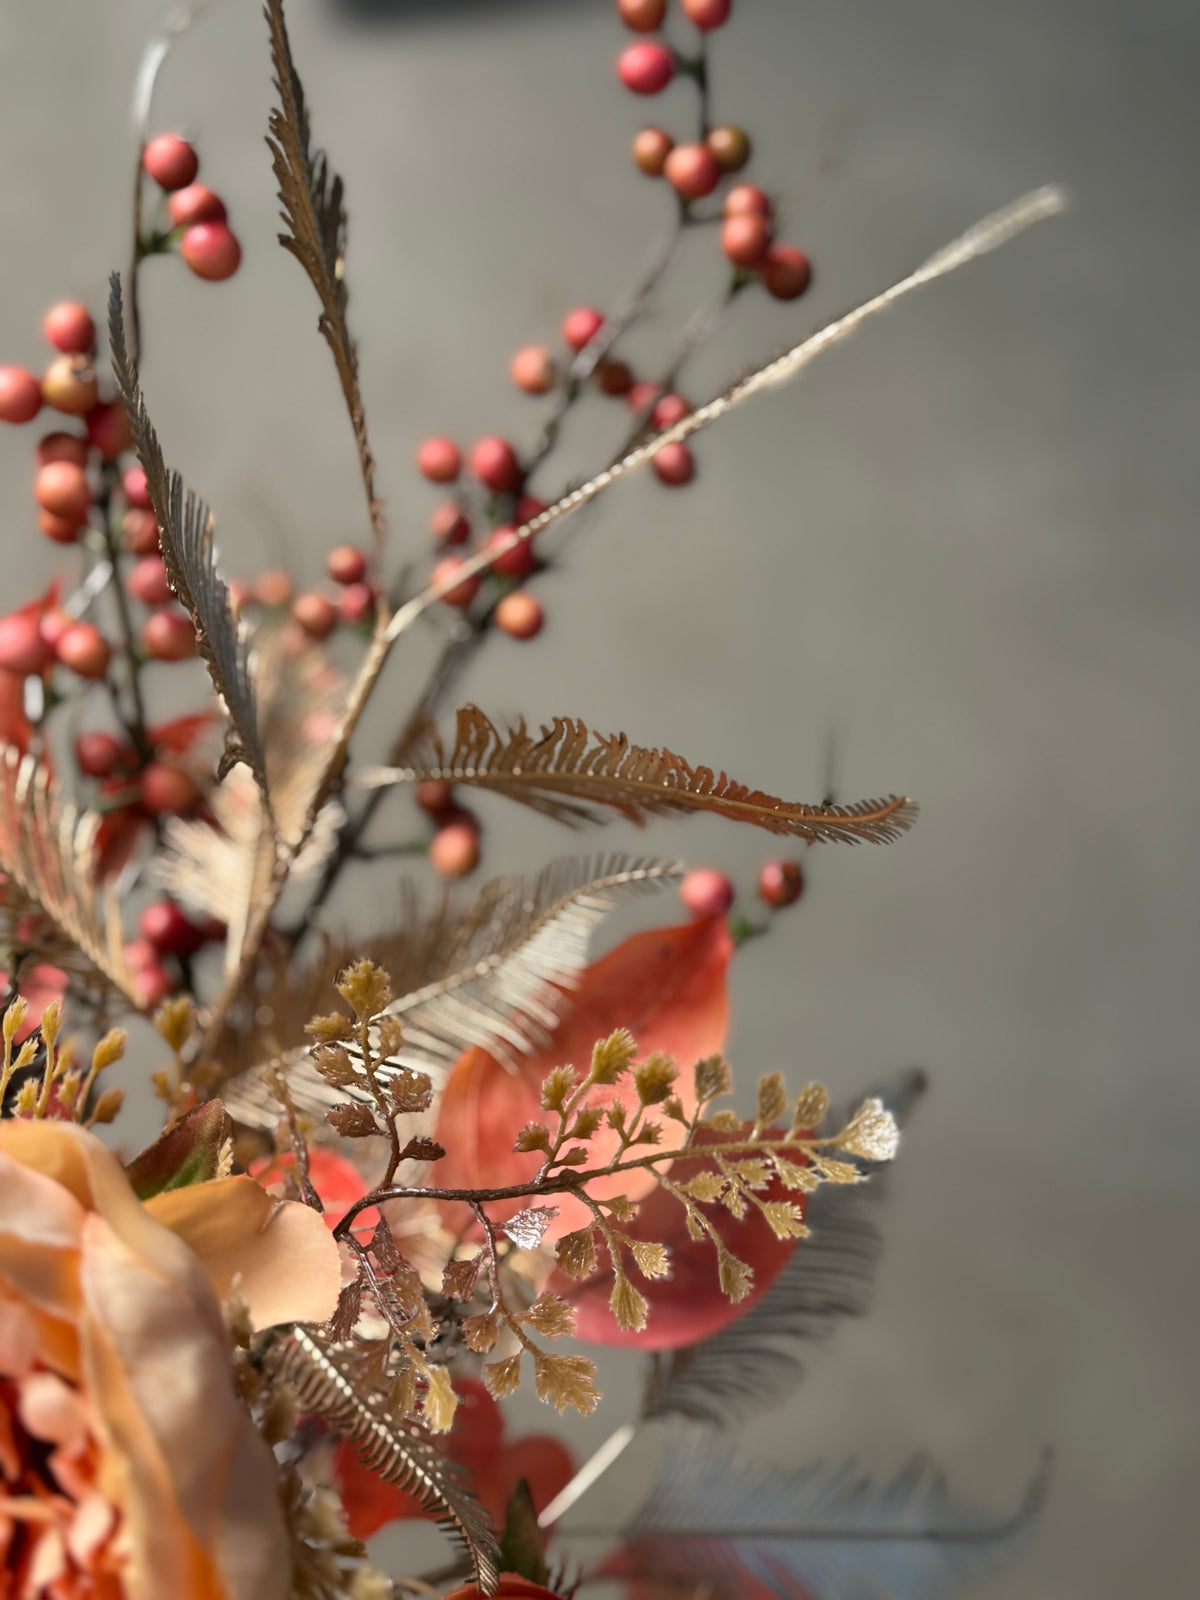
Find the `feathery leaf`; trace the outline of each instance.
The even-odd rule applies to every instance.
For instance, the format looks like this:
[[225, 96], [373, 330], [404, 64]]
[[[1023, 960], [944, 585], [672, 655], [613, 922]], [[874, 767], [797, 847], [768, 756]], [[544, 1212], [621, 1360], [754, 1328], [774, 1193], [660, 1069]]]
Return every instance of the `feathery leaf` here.
[[[513, 1061], [547, 1043], [565, 995], [587, 963], [590, 935], [603, 918], [630, 899], [674, 884], [682, 871], [678, 864], [613, 854], [556, 861], [537, 874], [488, 881], [465, 911], [453, 913], [448, 902], [430, 919], [405, 916], [395, 936], [329, 948], [319, 966], [298, 980], [285, 971], [280, 989], [262, 1003], [275, 1014], [268, 1027], [285, 1051], [288, 1082], [298, 1108], [320, 1116], [345, 1098], [321, 1078], [301, 1045], [304, 1027], [314, 1013], [326, 1009], [333, 977], [349, 959], [364, 954], [388, 969], [399, 998], [387, 1009], [404, 1027], [402, 1046], [393, 1058], [394, 1065], [432, 1073], [437, 1083], [450, 1063], [467, 1047], [478, 1043]], [[224, 1101], [234, 1118], [250, 1126], [273, 1127], [280, 1113], [267, 1078], [255, 1064], [223, 1088]]]
[[158, 437], [146, 410], [138, 373], [127, 353], [120, 278], [114, 273], [110, 285], [109, 326], [114, 371], [118, 390], [128, 413], [138, 457], [144, 471], [158, 526], [162, 553], [171, 587], [190, 615], [212, 681], [227, 710], [231, 722], [218, 776], [240, 760], [248, 764], [265, 795], [267, 788], [266, 763], [260, 736], [248, 638], [234, 611], [228, 587], [217, 569], [212, 515], [206, 504], [190, 490], [185, 490], [179, 473], [167, 469]]
[[495, 1594], [499, 1578], [499, 1551], [485, 1511], [466, 1487], [455, 1465], [443, 1456], [415, 1423], [392, 1417], [377, 1372], [369, 1371], [362, 1359], [362, 1348], [352, 1343], [335, 1343], [311, 1328], [297, 1327], [271, 1347], [266, 1360], [272, 1375], [291, 1386], [301, 1411], [323, 1419], [343, 1438], [357, 1446], [362, 1462], [384, 1481], [413, 1496], [446, 1532], [460, 1541], [471, 1564], [473, 1580], [485, 1595]]
[[663, 1577], [703, 1579], [723, 1595], [740, 1596], [749, 1577], [783, 1600], [947, 1600], [970, 1584], [1001, 1572], [1023, 1556], [1034, 1540], [1047, 1488], [1047, 1465], [1034, 1475], [1012, 1515], [1000, 1519], [959, 1502], [950, 1494], [943, 1475], [926, 1462], [914, 1462], [882, 1486], [850, 1465], [837, 1469], [815, 1466], [789, 1471], [737, 1461], [707, 1434], [701, 1448], [666, 1450], [658, 1483], [628, 1532], [626, 1558], [636, 1570]]
[[63, 797], [51, 775], [30, 755], [23, 755], [11, 745], [0, 745], [0, 867], [37, 912], [134, 1006], [140, 1006], [134, 979], [124, 959], [119, 899], [114, 889], [98, 881], [95, 870], [95, 840], [102, 818], [97, 812], [81, 811]]
[[[861, 1163], [870, 1183], [823, 1185], [806, 1197], [805, 1219], [810, 1235], [799, 1242], [771, 1287], [749, 1311], [704, 1341], [651, 1357], [643, 1410], [647, 1421], [676, 1415], [720, 1426], [734, 1426], [750, 1415], [780, 1404], [803, 1378], [805, 1353], [811, 1345], [829, 1337], [842, 1318], [864, 1316], [870, 1306], [882, 1241], [875, 1217], [888, 1192], [886, 1164]], [[924, 1088], [924, 1074], [916, 1070], [903, 1073], [875, 1091], [902, 1124]]]
[[342, 179], [330, 168], [325, 152], [312, 146], [304, 91], [292, 57], [282, 0], [267, 0], [264, 9], [270, 35], [274, 80], [281, 104], [270, 112], [268, 142], [287, 231], [279, 235], [279, 243], [299, 261], [315, 288], [322, 308], [318, 326], [332, 353], [352, 425], [377, 549], [382, 547], [384, 528], [381, 508], [374, 491], [374, 462], [369, 445], [358, 376], [357, 351], [346, 322], [347, 292], [344, 276], [347, 222]]
[[593, 735], [580, 720], [559, 717], [533, 736], [523, 719], [503, 732], [475, 705], [458, 710], [456, 743], [449, 755], [435, 729], [428, 726], [423, 740], [414, 741], [410, 766], [369, 770], [359, 777], [367, 786], [434, 779], [493, 790], [565, 823], [600, 821], [599, 807], [611, 807], [639, 825], [652, 816], [690, 811], [707, 811], [809, 841], [890, 842], [908, 829], [916, 818], [916, 804], [902, 796], [841, 806], [788, 803], [691, 764], [668, 750], [647, 749], [630, 743], [624, 735]]

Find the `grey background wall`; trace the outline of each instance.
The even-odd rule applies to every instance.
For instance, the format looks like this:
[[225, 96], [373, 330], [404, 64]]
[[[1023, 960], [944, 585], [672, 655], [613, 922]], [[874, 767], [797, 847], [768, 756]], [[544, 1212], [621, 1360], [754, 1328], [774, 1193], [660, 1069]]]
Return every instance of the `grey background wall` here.
[[[732, 1054], [746, 1072], [778, 1068], [850, 1091], [897, 1064], [924, 1063], [934, 1088], [902, 1152], [877, 1311], [819, 1359], [791, 1409], [756, 1428], [749, 1447], [769, 1459], [857, 1457], [882, 1471], [926, 1450], [968, 1496], [1008, 1505], [1045, 1444], [1058, 1453], [1044, 1536], [1029, 1561], [981, 1594], [1071, 1600], [1196, 1593], [1196, 1064], [1196, 544], [1197, 10], [1163, 0], [1016, 0], [1005, 7], [940, 0], [739, 0], [736, 23], [715, 40], [716, 112], [752, 127], [759, 179], [779, 194], [786, 230], [817, 263], [812, 296], [786, 307], [748, 296], [687, 375], [696, 396], [903, 271], [984, 211], [1049, 178], [1071, 186], [1075, 211], [902, 309], [778, 396], [747, 409], [700, 444], [698, 485], [676, 495], [641, 480], [613, 493], [540, 586], [550, 625], [535, 647], [498, 642], [463, 689], [495, 711], [569, 712], [690, 753], [788, 795], [818, 795], [831, 728], [846, 795], [901, 789], [922, 800], [921, 826], [895, 849], [822, 854], [801, 908], [735, 963]], [[664, 193], [631, 171], [626, 140], [642, 121], [685, 117], [683, 87], [647, 106], [620, 92], [610, 65], [624, 38], [607, 3], [393, 6], [292, 0], [293, 30], [320, 136], [349, 180], [352, 308], [397, 555], [421, 551], [430, 496], [408, 464], [424, 432], [536, 434], [536, 408], [509, 391], [506, 356], [582, 300], [612, 305], [668, 220]], [[327, 545], [361, 533], [352, 452], [306, 284], [273, 244], [275, 206], [262, 142], [269, 74], [257, 5], [218, 5], [164, 69], [158, 121], [193, 132], [245, 246], [244, 272], [220, 288], [153, 261], [146, 281], [146, 388], [171, 455], [216, 507], [233, 571], [284, 557], [315, 581]], [[0, 229], [4, 240], [3, 359], [40, 363], [39, 312], [62, 293], [98, 301], [107, 271], [125, 259], [127, 91], [157, 5], [44, 2], [0, 9]], [[47, 577], [57, 553], [37, 535], [28, 489], [28, 436], [0, 438], [0, 502], [10, 605]], [[769, 844], [704, 820], [655, 828], [649, 847], [721, 864], [747, 887]], [[697, 240], [631, 356], [649, 366], [686, 312], [719, 284], [711, 239]], [[509, 810], [483, 805], [492, 867], [525, 867], [572, 845]], [[580, 413], [545, 490], [602, 459], [624, 420], [598, 400]], [[429, 641], [396, 660], [376, 726], [397, 720]], [[610, 1423], [632, 1407], [632, 1366], [617, 1362]], [[379, 876], [355, 888], [349, 909], [380, 907]], [[599, 1421], [572, 1430], [580, 1452], [601, 1437]], [[615, 1510], [633, 1479], [604, 1489]]]

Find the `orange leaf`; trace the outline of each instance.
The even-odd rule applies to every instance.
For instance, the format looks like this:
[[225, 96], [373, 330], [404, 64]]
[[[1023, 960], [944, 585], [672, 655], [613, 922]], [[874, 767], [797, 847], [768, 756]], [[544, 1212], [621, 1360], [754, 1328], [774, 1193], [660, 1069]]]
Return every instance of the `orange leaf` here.
[[[689, 1114], [692, 1108], [692, 1068], [696, 1060], [721, 1050], [729, 1017], [725, 975], [733, 946], [723, 919], [713, 918], [636, 934], [585, 970], [578, 986], [567, 997], [563, 1014], [549, 1047], [521, 1060], [514, 1072], [480, 1047], [467, 1049], [452, 1069], [440, 1102], [437, 1139], [449, 1151], [437, 1168], [440, 1187], [498, 1188], [526, 1181], [536, 1174], [543, 1158], [539, 1153], [517, 1154], [511, 1149], [522, 1125], [540, 1117], [541, 1081], [554, 1066], [569, 1064], [586, 1071], [595, 1042], [622, 1027], [634, 1034], [642, 1057], [657, 1051], [674, 1057], [680, 1066], [679, 1093]], [[591, 1215], [579, 1200], [561, 1194], [553, 1199], [561, 1213], [547, 1231], [547, 1241], [582, 1227]], [[588, 1186], [597, 1199], [621, 1192], [636, 1200], [654, 1186], [653, 1177], [642, 1172]], [[618, 1136], [605, 1128], [590, 1141], [589, 1165], [604, 1165], [614, 1153]], [[631, 1082], [594, 1092], [598, 1104], [618, 1098], [637, 1105]], [[472, 1221], [465, 1205], [446, 1205], [446, 1225], [456, 1232]], [[489, 1215], [502, 1221], [528, 1203], [519, 1199], [489, 1206]], [[681, 1125], [663, 1118], [663, 1148], [676, 1146], [685, 1132]]]

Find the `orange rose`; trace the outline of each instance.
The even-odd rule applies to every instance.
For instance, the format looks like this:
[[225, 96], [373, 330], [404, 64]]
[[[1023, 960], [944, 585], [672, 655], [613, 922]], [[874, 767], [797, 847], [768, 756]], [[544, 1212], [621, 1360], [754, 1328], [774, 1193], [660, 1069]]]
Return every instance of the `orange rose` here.
[[290, 1563], [273, 1459], [233, 1390], [230, 1345], [219, 1302], [236, 1281], [256, 1328], [282, 1321], [325, 1319], [335, 1307], [339, 1276], [337, 1250], [319, 1215], [298, 1204], [274, 1201], [248, 1177], [214, 1180], [138, 1201], [119, 1162], [95, 1137], [72, 1124], [16, 1120], [0, 1123], [0, 1554], [13, 1600], [282, 1600], [289, 1592]]

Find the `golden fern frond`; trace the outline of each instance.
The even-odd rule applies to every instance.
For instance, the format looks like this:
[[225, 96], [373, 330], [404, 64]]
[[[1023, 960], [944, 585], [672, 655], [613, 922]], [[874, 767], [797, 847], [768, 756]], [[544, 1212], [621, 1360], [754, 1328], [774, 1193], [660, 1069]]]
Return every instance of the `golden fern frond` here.
[[135, 1007], [141, 1005], [124, 953], [118, 894], [98, 880], [95, 871], [95, 842], [102, 818], [97, 812], [82, 811], [63, 797], [51, 776], [31, 755], [22, 755], [15, 747], [0, 744], [0, 867], [44, 919]]
[[429, 607], [467, 577], [490, 570], [493, 559], [589, 504], [619, 479], [648, 464], [665, 446], [683, 441], [717, 421], [758, 392], [791, 382], [822, 352], [852, 335], [866, 322], [912, 292], [1000, 247], [1029, 227], [1064, 210], [1068, 202], [1064, 190], [1050, 184], [1029, 193], [978, 222], [957, 239], [934, 254], [916, 270], [747, 375], [663, 431], [643, 441], [594, 476], [514, 530], [508, 542], [472, 556], [450, 576], [434, 581], [396, 610], [388, 625], [387, 636], [393, 640]]
[[312, 146], [304, 91], [292, 57], [282, 0], [266, 0], [264, 11], [269, 28], [275, 87], [281, 104], [270, 112], [268, 139], [287, 231], [279, 235], [279, 243], [299, 261], [316, 290], [322, 308], [318, 326], [332, 353], [354, 433], [373, 532], [381, 549], [384, 530], [381, 508], [374, 490], [374, 462], [369, 444], [358, 376], [357, 351], [346, 322], [347, 292], [344, 276], [347, 221], [342, 180], [330, 167], [325, 152]]
[[708, 811], [807, 841], [890, 842], [913, 825], [917, 808], [912, 800], [897, 796], [845, 805], [815, 805], [787, 802], [740, 784], [706, 767], [695, 767], [670, 751], [632, 745], [625, 735], [593, 735], [580, 720], [559, 717], [532, 735], [523, 718], [503, 732], [475, 705], [458, 710], [456, 743], [449, 755], [433, 725], [412, 745], [411, 766], [371, 769], [361, 775], [363, 784], [413, 783], [433, 779], [493, 790], [561, 821], [574, 824], [602, 820], [597, 807], [610, 807], [641, 826], [652, 816], [691, 811]]
[[248, 637], [233, 608], [228, 587], [218, 571], [213, 541], [214, 521], [207, 505], [190, 490], [185, 490], [179, 473], [167, 469], [158, 437], [146, 409], [137, 371], [127, 353], [120, 279], [115, 273], [110, 281], [109, 326], [114, 372], [118, 390], [128, 413], [138, 457], [144, 471], [158, 526], [162, 553], [171, 587], [190, 615], [212, 681], [227, 710], [230, 725], [217, 775], [222, 776], [238, 761], [247, 762], [265, 795], [267, 788], [266, 763], [260, 736]]
[[590, 934], [603, 918], [630, 899], [674, 885], [683, 869], [676, 863], [612, 854], [560, 860], [537, 873], [488, 881], [465, 911], [455, 911], [449, 899], [431, 916], [420, 917], [412, 906], [393, 933], [365, 941], [331, 943], [318, 963], [298, 976], [285, 968], [274, 992], [262, 997], [257, 1008], [261, 1030], [252, 1041], [249, 1068], [230, 1080], [221, 1095], [235, 1121], [266, 1130], [276, 1126], [281, 1111], [271, 1086], [271, 1070], [262, 1066], [267, 1034], [283, 1052], [289, 1090], [298, 1109], [320, 1118], [354, 1090], [334, 1091], [318, 1074], [304, 1047], [304, 1028], [313, 1014], [327, 1009], [334, 978], [350, 961], [365, 956], [387, 970], [400, 997], [388, 1008], [404, 1025], [403, 1047], [379, 1072], [384, 1078], [398, 1066], [428, 1072], [439, 1084], [449, 1063], [469, 1045], [481, 1045], [510, 1061], [545, 1044], [567, 991], [574, 986], [588, 959]]
[[498, 1587], [500, 1554], [485, 1511], [463, 1483], [457, 1467], [441, 1454], [416, 1424], [390, 1416], [385, 1393], [365, 1372], [358, 1346], [351, 1342], [335, 1343], [312, 1328], [297, 1327], [268, 1351], [267, 1364], [272, 1376], [292, 1388], [300, 1411], [324, 1419], [340, 1436], [356, 1446], [363, 1464], [382, 1479], [414, 1497], [445, 1531], [461, 1543], [472, 1566], [473, 1581], [485, 1595], [493, 1595]]

